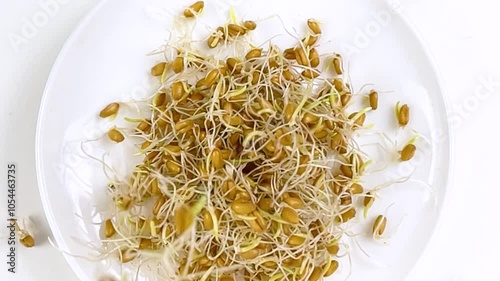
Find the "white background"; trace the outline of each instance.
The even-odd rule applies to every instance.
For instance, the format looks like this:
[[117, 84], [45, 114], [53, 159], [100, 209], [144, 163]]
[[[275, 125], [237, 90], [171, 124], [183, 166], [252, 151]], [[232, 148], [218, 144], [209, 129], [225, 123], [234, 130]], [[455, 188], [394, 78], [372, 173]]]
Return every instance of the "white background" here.
[[[500, 280], [500, 235], [498, 203], [500, 196], [500, 186], [495, 185], [500, 151], [496, 146], [499, 136], [494, 133], [498, 126], [496, 114], [500, 100], [500, 17], [498, 13], [500, 6], [491, 0], [401, 0], [404, 15], [414, 24], [428, 46], [441, 73], [453, 118], [454, 146], [454, 158], [450, 197], [447, 202], [443, 219], [425, 254], [407, 281], [480, 281]], [[48, 17], [46, 23], [38, 25], [30, 38], [17, 46], [10, 42], [8, 34], [21, 34], [26, 19], [31, 20], [43, 10], [40, 4], [51, 0], [33, 0], [11, 1], [2, 0], [0, 11], [0, 88], [2, 118], [0, 122], [0, 139], [3, 145], [0, 149], [1, 165], [3, 170], [7, 163], [15, 162], [18, 166], [17, 216], [30, 216], [38, 226], [37, 247], [30, 249], [18, 248], [17, 271], [15, 275], [7, 273], [5, 235], [6, 213], [5, 171], [0, 172], [0, 237], [0, 281], [77, 280], [61, 254], [51, 247], [45, 240], [50, 234], [41, 205], [35, 176], [34, 149], [35, 127], [39, 104], [46, 80], [59, 51], [72, 30], [85, 13], [96, 4], [98, 0], [59, 0], [58, 11]]]

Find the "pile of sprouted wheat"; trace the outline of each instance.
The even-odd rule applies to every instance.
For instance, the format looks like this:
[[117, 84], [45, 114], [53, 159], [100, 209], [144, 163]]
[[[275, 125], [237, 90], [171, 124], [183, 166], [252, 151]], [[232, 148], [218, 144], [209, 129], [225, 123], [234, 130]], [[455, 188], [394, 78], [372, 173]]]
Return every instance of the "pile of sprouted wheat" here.
[[[238, 22], [234, 18], [210, 34], [206, 43], [212, 55], [194, 48], [190, 41], [168, 42], [158, 53], [164, 54], [165, 60], [152, 67], [151, 74], [161, 82], [160, 90], [147, 101], [150, 118], [128, 121], [136, 123], [133, 128], [112, 128], [107, 134], [108, 139], [118, 144], [128, 138], [136, 143], [143, 160], [126, 180], [113, 179], [108, 191], [116, 206], [113, 215], [103, 222], [104, 248], [123, 263], [131, 262], [154, 271], [157, 280], [320, 280], [335, 273], [338, 268], [339, 245], [346, 232], [346, 223], [362, 212], [367, 213], [377, 197], [376, 190], [366, 190], [361, 184], [365, 169], [370, 162], [360, 150], [354, 139], [355, 131], [371, 129], [363, 125], [370, 112], [378, 108], [378, 94], [374, 89], [367, 94], [365, 109], [350, 113], [349, 108], [354, 93], [344, 77], [343, 60], [339, 54], [321, 56], [315, 47], [321, 37], [320, 23], [313, 19], [307, 21], [309, 33], [293, 47], [283, 50], [271, 44], [266, 48], [255, 47], [248, 40], [248, 34], [255, 31], [258, 23], [251, 21]], [[205, 5], [201, 1], [187, 8], [180, 19], [181, 25], [198, 19]], [[384, 233], [388, 219], [381, 214], [373, 225], [373, 237], [378, 240]], [[403, 127], [409, 123], [409, 107], [396, 105], [397, 122]], [[113, 119], [121, 108], [119, 102], [108, 105], [100, 113], [100, 117]], [[417, 148], [410, 142], [401, 152], [400, 161], [411, 160]], [[228, 49], [240, 55], [227, 56]]]

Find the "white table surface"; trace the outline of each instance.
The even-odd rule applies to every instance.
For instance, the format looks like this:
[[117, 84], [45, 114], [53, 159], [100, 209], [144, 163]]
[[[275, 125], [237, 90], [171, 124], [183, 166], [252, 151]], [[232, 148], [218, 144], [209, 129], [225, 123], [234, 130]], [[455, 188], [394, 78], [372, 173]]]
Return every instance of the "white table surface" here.
[[[402, 9], [424, 38], [441, 72], [450, 105], [454, 123], [454, 166], [450, 188], [453, 190], [446, 206], [444, 217], [426, 252], [407, 281], [479, 281], [500, 280], [499, 269], [500, 233], [497, 198], [500, 198], [500, 187], [493, 182], [500, 153], [495, 146], [498, 142], [497, 134], [491, 133], [499, 126], [496, 122], [497, 102], [500, 102], [500, 18], [497, 12], [500, 7], [494, 0], [401, 0]], [[18, 165], [17, 216], [30, 216], [38, 226], [38, 245], [30, 250], [18, 246], [16, 275], [7, 272], [6, 257], [6, 211], [5, 170], [0, 172], [1, 187], [0, 196], [0, 281], [10, 281], [77, 280], [61, 254], [43, 238], [50, 235], [40, 200], [35, 174], [34, 144], [35, 128], [39, 104], [46, 80], [59, 51], [72, 30], [86, 12], [96, 4], [99, 0], [25, 0], [21, 1], [3, 1], [0, 13], [0, 89], [2, 118], [0, 122], [0, 139], [3, 145], [0, 150], [2, 168], [10, 161]], [[30, 38], [16, 46], [11, 43], [12, 34], [21, 34], [25, 19], [31, 19], [43, 10], [39, 3], [58, 2], [56, 12], [49, 16], [47, 22], [36, 27]]]

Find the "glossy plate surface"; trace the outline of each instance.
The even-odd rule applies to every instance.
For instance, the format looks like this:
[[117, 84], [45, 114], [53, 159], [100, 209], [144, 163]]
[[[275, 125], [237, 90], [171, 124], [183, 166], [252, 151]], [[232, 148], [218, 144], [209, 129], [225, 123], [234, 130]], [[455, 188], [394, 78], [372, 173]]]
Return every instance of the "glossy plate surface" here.
[[[377, 131], [384, 132], [400, 146], [411, 138], [412, 133], [399, 131], [394, 123], [394, 106], [398, 100], [412, 105], [412, 128], [423, 135], [419, 142], [421, 148], [412, 162], [389, 169], [382, 177], [367, 180], [367, 185], [380, 181], [394, 180], [413, 173], [413, 179], [383, 191], [380, 202], [372, 209], [369, 221], [378, 213], [386, 213], [392, 223], [388, 230], [387, 244], [374, 243], [364, 234], [355, 236], [362, 248], [370, 257], [365, 256], [353, 240], [352, 267], [345, 258], [338, 276], [351, 275], [349, 280], [400, 281], [406, 277], [422, 253], [434, 230], [446, 196], [449, 170], [450, 144], [445, 103], [435, 68], [420, 41], [412, 29], [402, 18], [397, 7], [392, 7], [381, 1], [312, 0], [308, 1], [263, 1], [217, 0], [208, 2], [200, 22], [201, 34], [208, 35], [211, 28], [223, 24], [227, 19], [230, 6], [234, 7], [239, 18], [258, 20], [260, 25], [254, 35], [256, 42], [263, 42], [276, 35], [272, 42], [287, 47], [294, 43], [293, 38], [287, 35], [283, 26], [292, 34], [303, 34], [307, 18], [316, 18], [323, 22], [324, 33], [320, 50], [340, 52], [349, 62], [348, 68], [354, 89], [360, 90], [364, 84], [373, 83], [375, 88], [381, 90], [381, 109], [370, 117]], [[96, 112], [111, 101], [124, 101], [151, 94], [154, 89], [148, 76], [149, 69], [159, 58], [146, 55], [166, 41], [173, 16], [181, 11], [188, 1], [174, 1], [104, 0], [77, 27], [61, 52], [48, 81], [41, 106], [37, 130], [36, 151], [38, 180], [45, 210], [57, 244], [66, 253], [87, 256], [90, 250], [81, 241], [98, 241], [100, 217], [94, 215], [105, 211], [106, 201], [105, 187], [107, 183], [99, 163], [88, 159], [81, 148], [98, 156], [102, 151], [81, 142], [102, 136], [111, 125], [96, 118]], [[104, 263], [96, 263], [66, 255], [68, 262], [81, 280], [94, 280], [105, 270]], [[121, 169], [127, 157], [124, 152], [109, 148], [117, 169]]]

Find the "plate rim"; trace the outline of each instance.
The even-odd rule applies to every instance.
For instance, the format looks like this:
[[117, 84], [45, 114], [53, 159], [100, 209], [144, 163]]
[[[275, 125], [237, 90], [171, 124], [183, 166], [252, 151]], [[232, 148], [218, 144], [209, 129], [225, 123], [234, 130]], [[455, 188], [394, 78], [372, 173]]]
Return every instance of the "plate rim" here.
[[[421, 265], [424, 257], [429, 253], [431, 245], [442, 227], [444, 219], [449, 212], [449, 207], [452, 195], [451, 184], [451, 180], [453, 173], [455, 164], [454, 163], [455, 157], [453, 153], [455, 145], [455, 135], [449, 121], [451, 109], [451, 104], [439, 66], [437, 65], [435, 57], [429, 46], [425, 41], [423, 36], [416, 26], [411, 20], [404, 10], [398, 14], [399, 17], [409, 30], [413, 33], [431, 68], [432, 74], [435, 78], [437, 85], [441, 93], [441, 97], [445, 111], [444, 116], [446, 119], [446, 126], [444, 126], [448, 139], [446, 152], [447, 156], [446, 160], [448, 164], [446, 170], [444, 192], [440, 210], [438, 214], [428, 240], [416, 261], [406, 276], [404, 280], [406, 280], [414, 274], [417, 267]], [[388, 6], [391, 0], [383, 0]]]
[[55, 219], [47, 191], [45, 181], [45, 176], [43, 172], [43, 168], [44, 164], [42, 160], [41, 149], [43, 141], [41, 134], [45, 111], [47, 105], [46, 101], [56, 77], [60, 70], [60, 66], [70, 50], [74, 45], [78, 37], [89, 23], [109, 0], [101, 0], [93, 7], [89, 9], [72, 31], [64, 43], [51, 69], [41, 98], [37, 121], [35, 137], [35, 162], [37, 183], [45, 216], [48, 222], [51, 232], [55, 239], [54, 243], [62, 254], [75, 275], [80, 280], [84, 280], [81, 278], [88, 276], [78, 264], [75, 257], [64, 251], [68, 248], [63, 236]]

